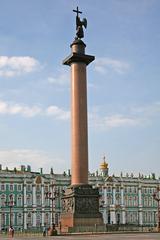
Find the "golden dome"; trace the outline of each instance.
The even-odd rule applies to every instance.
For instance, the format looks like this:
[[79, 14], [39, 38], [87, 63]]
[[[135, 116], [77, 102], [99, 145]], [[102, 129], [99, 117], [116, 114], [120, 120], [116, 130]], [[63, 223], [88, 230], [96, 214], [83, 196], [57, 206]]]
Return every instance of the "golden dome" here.
[[106, 169], [108, 168], [108, 163], [106, 163], [105, 158], [104, 156], [103, 161], [100, 165], [100, 169], [103, 169], [101, 170]]

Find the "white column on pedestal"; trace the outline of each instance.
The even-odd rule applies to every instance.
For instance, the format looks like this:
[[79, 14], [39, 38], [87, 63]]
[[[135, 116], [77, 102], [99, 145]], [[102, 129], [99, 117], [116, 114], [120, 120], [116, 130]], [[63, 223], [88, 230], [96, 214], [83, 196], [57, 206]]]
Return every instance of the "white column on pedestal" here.
[[1, 224], [1, 222], [2, 216], [0, 211], [0, 232], [2, 227]]
[[139, 225], [143, 225], [142, 209], [142, 196], [141, 187], [139, 184], [138, 191], [138, 210], [139, 208], [138, 213], [138, 219]]
[[122, 224], [126, 224], [126, 217], [125, 212], [125, 208], [122, 208]]
[[24, 229], [27, 229], [27, 210], [28, 209], [24, 208]]
[[120, 192], [121, 190], [120, 194], [121, 192], [121, 223], [124, 224], [126, 223], [125, 209], [124, 204], [124, 187], [122, 184], [120, 190], [121, 188]]
[[103, 213], [103, 221], [106, 225], [108, 223], [107, 218], [107, 187], [105, 187], [103, 188], [104, 194], [104, 200]]
[[33, 227], [36, 227], [36, 211], [33, 211]]
[[44, 209], [42, 209], [42, 216], [41, 214], [42, 220], [42, 225], [43, 227], [45, 222], [43, 221], [45, 220], [44, 217]]
[[115, 208], [111, 208], [110, 211], [111, 224], [116, 224], [116, 217], [115, 212]]

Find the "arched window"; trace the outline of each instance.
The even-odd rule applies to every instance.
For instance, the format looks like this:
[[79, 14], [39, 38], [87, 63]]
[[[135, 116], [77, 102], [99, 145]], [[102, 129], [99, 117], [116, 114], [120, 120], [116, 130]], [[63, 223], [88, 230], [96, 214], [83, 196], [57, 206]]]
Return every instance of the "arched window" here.
[[18, 195], [17, 198], [17, 206], [22, 206], [22, 195]]
[[0, 202], [1, 204], [0, 203], [1, 206], [5, 206], [6, 196], [5, 194], [2, 194], [0, 198]]
[[41, 205], [41, 195], [37, 195], [36, 198], [37, 205]]
[[28, 194], [26, 200], [26, 204], [30, 206], [31, 204], [32, 206], [32, 198], [31, 194]]
[[39, 227], [41, 226], [41, 215], [42, 214], [38, 213], [36, 215], [36, 226]]
[[22, 225], [22, 221], [23, 223], [22, 219], [23, 220], [22, 218], [22, 214], [20, 213], [18, 213], [17, 218], [17, 225], [20, 225], [18, 226]]
[[5, 213], [2, 213], [1, 216], [1, 224], [3, 228], [6, 226], [6, 218]]
[[58, 213], [55, 213], [55, 222], [56, 226], [58, 226], [59, 218], [58, 217]]
[[32, 225], [32, 216], [30, 212], [27, 214], [27, 225], [28, 227]]
[[48, 225], [49, 227], [50, 221], [49, 213], [45, 213], [45, 217], [44, 222], [46, 225], [47, 227]]

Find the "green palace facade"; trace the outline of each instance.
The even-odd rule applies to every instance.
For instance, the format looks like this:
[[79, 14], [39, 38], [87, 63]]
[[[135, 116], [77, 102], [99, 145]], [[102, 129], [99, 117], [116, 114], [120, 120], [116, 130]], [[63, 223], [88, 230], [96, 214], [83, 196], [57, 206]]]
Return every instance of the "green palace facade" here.
[[[61, 207], [61, 199], [63, 192], [70, 184], [71, 176], [70, 171], [59, 174], [54, 174], [52, 167], [49, 174], [43, 173], [43, 169], [38, 172], [32, 172], [30, 166], [23, 166], [19, 169], [4, 169], [0, 164], [0, 230], [4, 230], [12, 224], [16, 230], [31, 229], [39, 229], [45, 225], [47, 227], [51, 226], [52, 222], [59, 226], [60, 223]], [[160, 179], [156, 178], [154, 173], [147, 177], [140, 174], [137, 176], [127, 174], [124, 176], [121, 172], [120, 176], [108, 175], [108, 165], [104, 160], [100, 166], [100, 170], [95, 173], [89, 173], [89, 183], [98, 188], [100, 195], [100, 210], [103, 215], [104, 224], [114, 224], [142, 226], [155, 226], [158, 220], [157, 207], [157, 203], [153, 198], [153, 194], [158, 186], [160, 186]]]

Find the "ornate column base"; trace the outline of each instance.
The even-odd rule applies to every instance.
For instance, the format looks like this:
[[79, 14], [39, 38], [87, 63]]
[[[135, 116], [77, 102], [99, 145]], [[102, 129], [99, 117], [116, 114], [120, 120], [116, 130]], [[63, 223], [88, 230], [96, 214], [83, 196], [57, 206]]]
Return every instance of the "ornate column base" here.
[[103, 225], [102, 215], [99, 211], [99, 194], [98, 189], [91, 188], [93, 187], [89, 185], [79, 185], [77, 186], [70, 186], [70, 187], [66, 189], [65, 193], [62, 199], [62, 205], [61, 224], [62, 228], [81, 226], [88, 226]]

